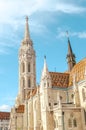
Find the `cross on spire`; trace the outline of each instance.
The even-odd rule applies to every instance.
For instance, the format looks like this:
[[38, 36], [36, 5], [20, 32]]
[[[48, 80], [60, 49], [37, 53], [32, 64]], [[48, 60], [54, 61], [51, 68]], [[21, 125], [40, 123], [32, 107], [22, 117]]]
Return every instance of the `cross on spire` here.
[[25, 34], [24, 38], [25, 40], [29, 40], [30, 38], [29, 30], [28, 21], [28, 16], [26, 16], [26, 21], [25, 30]]

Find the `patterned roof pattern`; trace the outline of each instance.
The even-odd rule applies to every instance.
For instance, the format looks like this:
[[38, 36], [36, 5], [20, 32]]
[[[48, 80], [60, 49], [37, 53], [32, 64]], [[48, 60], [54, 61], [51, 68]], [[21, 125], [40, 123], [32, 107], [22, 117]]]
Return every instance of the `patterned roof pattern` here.
[[72, 86], [73, 82], [73, 77], [75, 74], [76, 78], [76, 82], [78, 82], [85, 79], [85, 75], [86, 71], [85, 73], [86, 69], [86, 58], [84, 58], [84, 59], [77, 63], [73, 68], [70, 73], [69, 82], [69, 86]]
[[0, 119], [3, 120], [9, 120], [10, 118], [10, 112], [0, 112]]
[[19, 113], [24, 113], [24, 105], [19, 105], [17, 109], [16, 107], [16, 112]]
[[53, 72], [49, 72], [51, 77], [52, 85], [52, 87], [59, 87], [64, 88], [68, 87], [69, 81], [69, 73], [61, 73]]

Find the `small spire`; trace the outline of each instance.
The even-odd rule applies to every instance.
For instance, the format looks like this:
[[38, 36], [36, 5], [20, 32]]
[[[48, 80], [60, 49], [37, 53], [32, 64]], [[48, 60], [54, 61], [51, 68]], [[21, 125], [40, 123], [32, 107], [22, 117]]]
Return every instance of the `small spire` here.
[[26, 22], [25, 31], [25, 35], [24, 39], [26, 40], [30, 39], [29, 29], [28, 22], [28, 16], [26, 16]]
[[48, 71], [46, 60], [46, 56], [44, 56], [44, 70], [45, 72]]
[[72, 49], [71, 46], [69, 38], [68, 39], [68, 54], [73, 55]]
[[68, 31], [66, 31], [66, 35], [68, 40], [68, 54], [73, 54], [70, 42], [69, 35]]
[[42, 73], [42, 77], [45, 77], [46, 74], [47, 76], [48, 72], [49, 74], [47, 65], [46, 60], [46, 56], [44, 56], [44, 65]]
[[68, 31], [66, 31], [67, 36], [68, 40], [68, 53], [66, 59], [67, 57], [68, 63], [68, 70], [71, 71], [73, 67], [76, 63], [75, 58], [75, 56], [72, 50], [71, 44], [70, 43]]

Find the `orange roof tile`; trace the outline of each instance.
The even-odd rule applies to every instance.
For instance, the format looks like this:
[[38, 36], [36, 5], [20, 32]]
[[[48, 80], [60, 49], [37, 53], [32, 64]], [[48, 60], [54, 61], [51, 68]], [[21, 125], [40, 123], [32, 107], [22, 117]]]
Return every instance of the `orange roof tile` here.
[[10, 118], [10, 112], [0, 112], [0, 119], [3, 120], [9, 120]]
[[24, 113], [24, 105], [19, 105], [17, 109], [16, 107], [16, 112], [19, 113]]
[[59, 87], [64, 88], [68, 87], [69, 81], [69, 74], [67, 73], [63, 73], [53, 72], [49, 72], [51, 77], [52, 85], [52, 87]]
[[73, 68], [70, 73], [69, 82], [69, 86], [72, 86], [73, 82], [73, 77], [75, 74], [76, 78], [76, 82], [78, 82], [82, 80], [84, 80], [85, 76], [85, 73], [86, 69], [85, 71], [86, 67], [86, 58], [84, 58], [84, 59], [77, 63]]

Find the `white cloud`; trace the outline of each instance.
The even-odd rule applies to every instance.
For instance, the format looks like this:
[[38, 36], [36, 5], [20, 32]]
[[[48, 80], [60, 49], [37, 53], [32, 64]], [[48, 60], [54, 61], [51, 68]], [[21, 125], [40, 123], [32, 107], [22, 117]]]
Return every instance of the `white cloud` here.
[[0, 106], [0, 111], [10, 111], [11, 107], [8, 105], [4, 105], [6, 104]]
[[[80, 32], [75, 32], [71, 31], [70, 33], [69, 31], [69, 37], [73, 37], [84, 38], [82, 39], [86, 38], [86, 31], [81, 31], [83, 32], [78, 31]], [[61, 28], [58, 28], [57, 31], [57, 36], [55, 37], [60, 38], [66, 37], [66, 30], [64, 31], [63, 32]]]
[[[42, 15], [40, 19], [38, 16], [38, 15], [40, 11], [43, 15], [43, 16], [46, 15], [46, 11], [48, 14], [52, 12], [52, 13], [56, 12], [58, 15], [59, 11], [62, 15], [62, 13], [77, 14], [86, 12], [86, 9], [84, 7], [77, 4], [76, 3], [76, 2], [69, 3], [65, 0], [65, 4], [64, 1], [64, 0], [31, 0], [14, 0], [16, 1], [8, 0], [0, 0], [0, 54], [8, 54], [9, 50], [10, 47], [14, 47], [18, 45], [21, 41], [23, 37], [21, 37], [22, 33], [22, 26], [24, 26], [24, 20], [23, 20], [26, 15], [30, 16], [34, 16], [36, 12], [35, 20], [32, 20], [30, 26], [32, 33], [42, 34], [48, 31], [48, 30], [45, 23], [45, 26], [44, 24], [40, 22], [41, 18], [43, 19], [41, 20], [45, 20], [42, 18]], [[60, 32], [59, 37], [64, 36], [65, 34], [64, 32]], [[81, 38], [85, 37], [85, 34], [81, 35], [82, 34], [79, 34]], [[47, 21], [51, 21], [51, 19], [49, 18], [47, 18]], [[21, 31], [18, 31], [19, 30]], [[9, 49], [6, 49], [7, 48]]]
[[85, 12], [86, 12], [86, 8], [74, 5], [75, 4], [69, 4], [65, 3], [67, 4], [63, 3], [60, 3], [56, 5], [56, 10], [64, 13], [75, 14], [79, 14]]
[[8, 0], [9, 1], [5, 0], [0, 0], [0, 22], [4, 22], [3, 21], [7, 23], [7, 22], [10, 23], [15, 22], [15, 20], [13, 21], [12, 19], [16, 18], [16, 20], [20, 19], [18, 18], [26, 15], [30, 16], [36, 12], [39, 11], [48, 11], [52, 12], [57, 11], [57, 13], [61, 12], [66, 13], [79, 13], [86, 12], [86, 8], [80, 6], [74, 3], [70, 4], [72, 3], [65, 2], [65, 4], [63, 0], [63, 2], [61, 2], [58, 0], [57, 1], [55, 0], [54, 1], [50, 0], [31, 0], [33, 1], [29, 0], [14, 0], [16, 1]]

